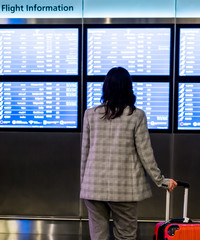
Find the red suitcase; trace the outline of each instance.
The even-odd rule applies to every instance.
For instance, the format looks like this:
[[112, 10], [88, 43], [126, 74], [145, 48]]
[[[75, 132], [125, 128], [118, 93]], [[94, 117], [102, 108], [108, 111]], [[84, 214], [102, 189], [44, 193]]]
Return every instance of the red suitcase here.
[[200, 238], [200, 223], [194, 223], [189, 219], [187, 217], [188, 198], [188, 194], [189, 184], [184, 182], [178, 181], [177, 180], [178, 186], [183, 186], [184, 188], [184, 199], [183, 214], [183, 218], [179, 219], [169, 219], [170, 201], [170, 194], [168, 190], [167, 189], [166, 200], [166, 209], [165, 222], [161, 222], [157, 224], [156, 225], [154, 231], [154, 240], [199, 240]]

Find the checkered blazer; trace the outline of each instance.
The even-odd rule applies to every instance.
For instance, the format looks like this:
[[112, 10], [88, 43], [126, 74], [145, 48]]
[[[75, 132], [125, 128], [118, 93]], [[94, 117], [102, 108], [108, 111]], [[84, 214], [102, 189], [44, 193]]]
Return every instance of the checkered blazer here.
[[151, 196], [151, 189], [146, 176], [146, 172], [148, 173], [157, 186], [166, 188], [169, 183], [169, 179], [164, 178], [161, 173], [154, 158], [153, 150], [152, 149], [148, 130], [146, 117], [144, 111], [137, 109], [129, 116], [129, 107], [125, 108], [123, 113], [121, 116], [111, 120], [104, 119], [100, 118], [104, 115], [104, 107], [100, 108], [92, 108], [85, 111], [83, 129], [82, 144], [81, 167], [81, 188], [80, 197], [86, 199], [104, 201], [121, 201], [119, 202], [139, 201]]

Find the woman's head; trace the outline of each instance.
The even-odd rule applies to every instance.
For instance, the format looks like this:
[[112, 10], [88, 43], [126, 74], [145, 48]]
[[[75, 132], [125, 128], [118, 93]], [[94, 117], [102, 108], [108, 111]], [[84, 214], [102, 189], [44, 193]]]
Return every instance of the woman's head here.
[[132, 85], [132, 79], [128, 71], [125, 69], [121, 67], [115, 67], [110, 70], [107, 74], [104, 81], [103, 88], [103, 94], [101, 100], [102, 102], [106, 104], [106, 112], [104, 118], [111, 119], [121, 116], [125, 107], [129, 106], [130, 108], [130, 113], [131, 115], [135, 108], [134, 103], [135, 105], [135, 95], [133, 94]]

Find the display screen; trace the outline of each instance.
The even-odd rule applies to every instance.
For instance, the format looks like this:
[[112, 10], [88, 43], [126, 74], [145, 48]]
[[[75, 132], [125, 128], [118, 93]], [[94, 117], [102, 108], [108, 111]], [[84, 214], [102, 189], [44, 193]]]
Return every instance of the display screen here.
[[0, 75], [74, 75], [78, 75], [78, 39], [79, 35], [78, 28], [0, 28]]
[[[148, 129], [169, 129], [169, 83], [164, 82], [160, 83], [156, 82], [133, 82], [133, 90], [136, 97], [136, 107], [144, 110], [146, 114], [148, 123]], [[100, 105], [100, 102], [102, 94], [102, 90], [103, 82], [87, 82], [87, 108], [94, 107]]]
[[179, 39], [180, 37], [179, 44], [179, 76], [200, 76], [200, 28], [180, 28], [180, 34]]
[[87, 28], [87, 75], [90, 76], [106, 75], [111, 68], [120, 66], [126, 68], [131, 75], [143, 75], [156, 76], [154, 75], [166, 76], [170, 76], [170, 63], [171, 41], [171, 28]]
[[178, 88], [178, 130], [200, 130], [200, 83], [179, 83]]
[[73, 129], [78, 127], [78, 82], [9, 82], [0, 82], [0, 128], [54, 128]]

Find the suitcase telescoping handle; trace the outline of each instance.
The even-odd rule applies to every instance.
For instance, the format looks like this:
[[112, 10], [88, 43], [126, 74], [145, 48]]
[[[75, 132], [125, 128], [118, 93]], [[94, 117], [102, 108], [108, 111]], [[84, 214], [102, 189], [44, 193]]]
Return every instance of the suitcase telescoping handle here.
[[[183, 217], [186, 221], [187, 217], [188, 201], [188, 190], [190, 186], [189, 183], [177, 180], [176, 181], [179, 187], [180, 186], [184, 187], [184, 196], [183, 213]], [[166, 209], [165, 220], [166, 222], [169, 221], [170, 209], [170, 193], [167, 189], [166, 194]]]

